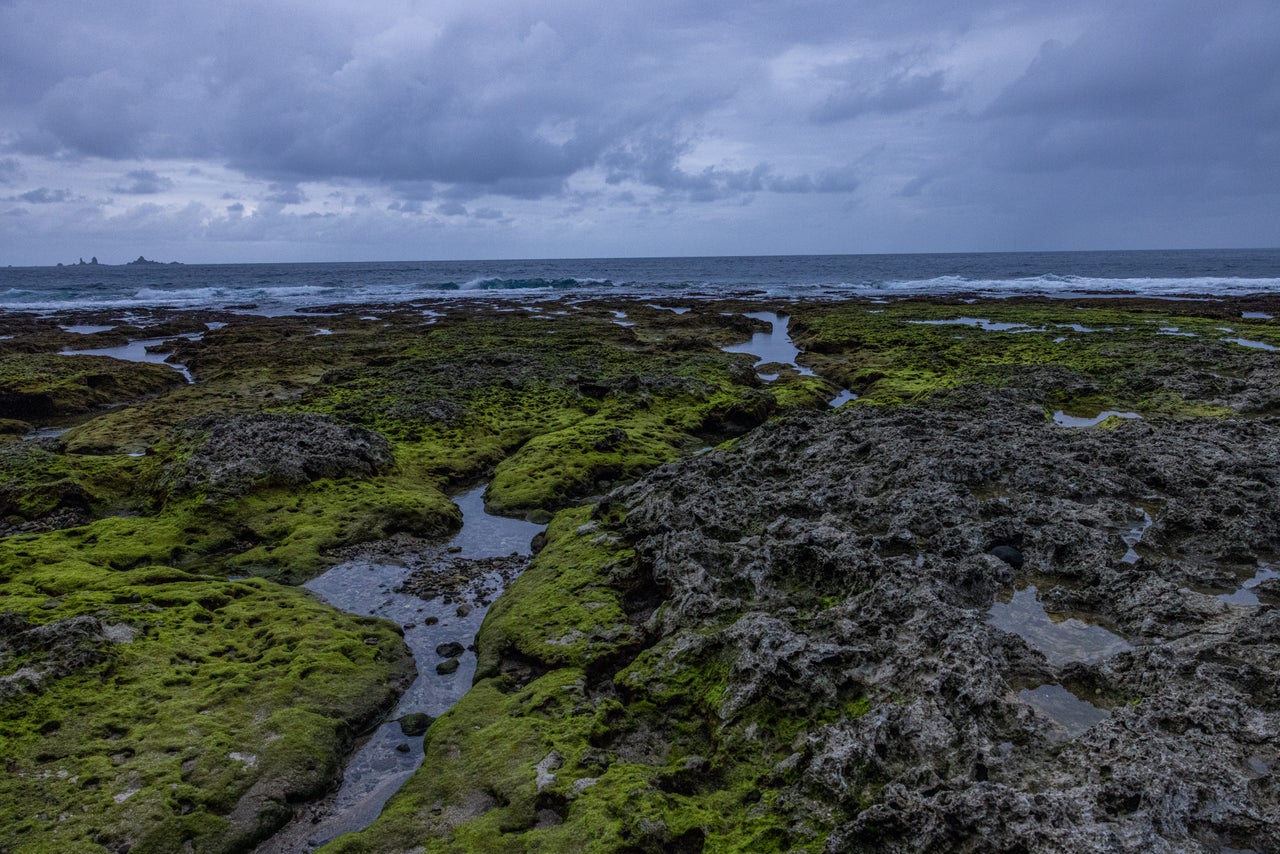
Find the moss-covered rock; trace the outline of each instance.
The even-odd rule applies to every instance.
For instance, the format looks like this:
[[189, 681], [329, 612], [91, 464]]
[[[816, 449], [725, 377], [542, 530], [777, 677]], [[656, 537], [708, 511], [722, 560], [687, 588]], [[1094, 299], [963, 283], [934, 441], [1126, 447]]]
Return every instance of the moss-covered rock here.
[[184, 384], [183, 377], [167, 366], [125, 362], [107, 357], [45, 354], [16, 354], [0, 358], [0, 411], [9, 417], [31, 421], [84, 412], [103, 406], [161, 393]]
[[227, 581], [195, 576], [164, 566], [117, 571], [80, 564], [29, 572], [16, 569], [9, 551], [3, 561], [7, 613], [0, 620], [0, 682], [6, 687], [0, 722], [6, 773], [0, 781], [0, 846], [13, 851], [57, 850], [210, 851], [239, 851], [289, 818], [291, 802], [322, 792], [335, 780], [350, 741], [386, 709], [414, 670], [398, 634], [385, 624], [339, 614], [303, 593], [259, 580]]

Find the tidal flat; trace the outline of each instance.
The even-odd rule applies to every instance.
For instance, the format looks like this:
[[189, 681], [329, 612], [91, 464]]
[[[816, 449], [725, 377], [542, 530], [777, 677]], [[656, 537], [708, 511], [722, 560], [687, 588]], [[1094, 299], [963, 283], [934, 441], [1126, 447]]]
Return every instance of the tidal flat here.
[[[401, 705], [417, 670], [475, 655], [471, 687], [411, 738], [423, 762], [368, 825], [323, 843], [322, 851], [1169, 851], [1280, 850], [1280, 580], [1271, 572], [1280, 544], [1280, 297], [1162, 300], [1127, 298], [914, 299], [861, 301], [550, 299], [528, 304], [476, 298], [326, 308], [280, 316], [161, 309], [0, 316], [0, 851], [235, 852], [266, 845], [291, 823], [320, 821], [352, 755]], [[416, 626], [347, 613], [302, 586], [335, 566], [372, 559], [411, 566], [427, 609], [488, 607], [473, 644], [416, 662], [403, 637]], [[532, 558], [466, 600], [446, 546], [464, 522], [451, 498], [480, 483], [487, 512], [537, 523]], [[1046, 621], [1104, 627], [1116, 640], [1095, 656], [1054, 655], [1027, 639], [1054, 635]], [[1030, 588], [1036, 630], [989, 619], [992, 609]], [[750, 344], [783, 336], [791, 345], [757, 354]]]

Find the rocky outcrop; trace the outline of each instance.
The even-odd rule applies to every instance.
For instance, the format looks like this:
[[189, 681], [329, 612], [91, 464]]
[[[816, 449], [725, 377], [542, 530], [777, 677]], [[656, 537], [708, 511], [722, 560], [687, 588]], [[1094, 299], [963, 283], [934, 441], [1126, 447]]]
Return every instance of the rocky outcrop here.
[[342, 424], [321, 415], [256, 413], [202, 418], [188, 424], [183, 432], [195, 447], [171, 479], [171, 491], [182, 495], [202, 488], [215, 496], [241, 495], [257, 484], [297, 486], [322, 478], [373, 476], [392, 461], [391, 447], [383, 436], [367, 428]]
[[[801, 416], [764, 426], [733, 447], [664, 468], [612, 496], [603, 512], [626, 511], [625, 534], [662, 601], [647, 626], [670, 665], [662, 682], [635, 680], [633, 701], [664, 687], [680, 667], [727, 667], [715, 712], [725, 757], [750, 754], [739, 721], [782, 716], [813, 721], [862, 697], [865, 707], [804, 730], [779, 773], [781, 807], [800, 839], [828, 825], [827, 851], [982, 850], [1165, 851], [1280, 848], [1280, 791], [1273, 773], [1280, 759], [1280, 613], [1266, 605], [1238, 607], [1219, 600], [1280, 549], [1280, 426], [1262, 421], [1127, 422], [1114, 429], [1066, 429], [1047, 422], [1043, 409], [1007, 392], [964, 388], [926, 408], [847, 408], [831, 416]], [[1052, 663], [1045, 649], [994, 626], [987, 618], [998, 595], [1034, 582], [1049, 612], [1111, 627], [1132, 645], [1106, 660]], [[1027, 692], [1043, 686], [1065, 686], [1066, 707], [1046, 715]], [[1101, 721], [1083, 729], [1066, 720], [1077, 704]], [[1132, 554], [1125, 539], [1143, 528], [1143, 508], [1154, 518]]]

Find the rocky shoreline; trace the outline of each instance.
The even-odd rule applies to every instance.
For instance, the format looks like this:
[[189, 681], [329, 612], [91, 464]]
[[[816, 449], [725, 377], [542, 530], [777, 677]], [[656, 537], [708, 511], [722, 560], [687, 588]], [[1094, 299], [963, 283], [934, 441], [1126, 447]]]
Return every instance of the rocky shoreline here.
[[[493, 604], [476, 642], [479, 664], [473, 689], [426, 730], [424, 765], [367, 830], [335, 840], [324, 851], [498, 850], [877, 851], [881, 850], [1264, 851], [1280, 848], [1278, 617], [1280, 430], [1280, 333], [1273, 299], [1237, 301], [1041, 300], [782, 304], [802, 354], [792, 366], [723, 350], [767, 329], [752, 302], [694, 302], [685, 314], [614, 302], [344, 308], [331, 316], [270, 318], [156, 312], [193, 385], [166, 366], [62, 354], [70, 339], [157, 337], [147, 326], [68, 334], [61, 324], [107, 325], [112, 316], [36, 320], [0, 313], [0, 387], [9, 438], [0, 437], [0, 619], [0, 731], [5, 736], [0, 851], [56, 846], [113, 851], [232, 851], [263, 838], [337, 780], [353, 737], [383, 715], [411, 673], [396, 627], [339, 613], [294, 588], [354, 549], [413, 552], [456, 531], [460, 517], [445, 493], [490, 474], [489, 508], [552, 523], [531, 565], [456, 560], [405, 585], [424, 596], [489, 599], [472, 581], [494, 571], [513, 583]], [[1044, 618], [1036, 631], [997, 626], [1009, 598]], [[1141, 416], [1064, 428], [1053, 415], [1109, 412]], [[1094, 629], [1108, 640], [1083, 654], [1079, 639]], [[31, 430], [65, 424], [69, 433], [27, 440]], [[842, 390], [858, 400], [826, 409]]]

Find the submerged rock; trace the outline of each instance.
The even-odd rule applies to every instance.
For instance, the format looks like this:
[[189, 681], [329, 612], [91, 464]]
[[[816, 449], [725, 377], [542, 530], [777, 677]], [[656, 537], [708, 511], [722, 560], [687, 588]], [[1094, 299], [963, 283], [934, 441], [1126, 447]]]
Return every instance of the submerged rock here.
[[416, 712], [404, 715], [399, 721], [401, 732], [406, 736], [412, 737], [421, 735], [425, 733], [435, 718], [427, 713]]

